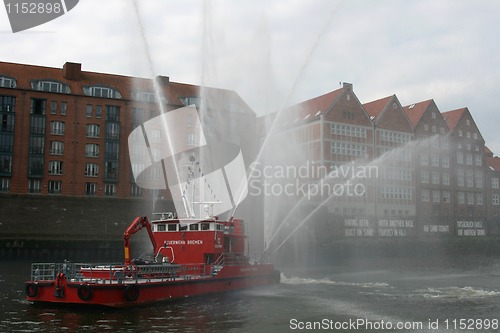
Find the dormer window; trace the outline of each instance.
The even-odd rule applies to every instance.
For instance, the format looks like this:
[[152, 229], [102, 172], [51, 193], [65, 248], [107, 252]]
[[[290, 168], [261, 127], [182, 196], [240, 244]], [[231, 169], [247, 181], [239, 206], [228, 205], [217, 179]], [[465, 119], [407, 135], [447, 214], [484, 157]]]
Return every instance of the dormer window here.
[[[144, 102], [154, 103], [157, 102], [156, 94], [154, 92], [146, 91], [134, 91], [136, 92], [132, 92], [132, 97], [135, 101]], [[162, 101], [164, 101], [164, 98], [162, 98]]]
[[194, 105], [197, 107], [195, 108], [199, 108], [201, 104], [201, 98], [199, 97], [181, 97], [180, 99], [181, 101], [185, 106]]
[[101, 86], [85, 86], [86, 87], [83, 87], [84, 94], [90, 96], [108, 98], [121, 99], [122, 97], [120, 93], [117, 89]]
[[71, 92], [69, 86], [65, 84], [56, 81], [50, 80], [33, 80], [35, 81], [31, 81], [31, 86], [33, 90], [34, 90], [57, 93], [69, 93]]
[[7, 88], [16, 88], [17, 86], [16, 80], [12, 78], [5, 76], [0, 76], [0, 87]]

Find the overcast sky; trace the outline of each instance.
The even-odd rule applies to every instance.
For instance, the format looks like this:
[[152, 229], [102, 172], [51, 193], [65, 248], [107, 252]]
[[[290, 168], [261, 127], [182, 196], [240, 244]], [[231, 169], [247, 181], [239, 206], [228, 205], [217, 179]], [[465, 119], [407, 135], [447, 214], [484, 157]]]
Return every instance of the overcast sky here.
[[236, 90], [259, 116], [284, 106], [309, 99], [339, 88], [340, 81], [353, 83], [355, 93], [363, 104], [395, 93], [403, 106], [433, 98], [442, 112], [463, 107], [469, 108], [488, 145], [496, 154], [500, 154], [500, 27], [500, 0], [403, 1], [261, 0], [143, 0], [137, 1], [138, 14], [132, 0], [81, 0], [75, 8], [62, 17], [24, 32], [12, 34], [5, 8], [0, 9], [0, 60], [61, 68], [66, 61], [81, 62], [83, 70], [144, 77], [167, 75], [174, 81]]

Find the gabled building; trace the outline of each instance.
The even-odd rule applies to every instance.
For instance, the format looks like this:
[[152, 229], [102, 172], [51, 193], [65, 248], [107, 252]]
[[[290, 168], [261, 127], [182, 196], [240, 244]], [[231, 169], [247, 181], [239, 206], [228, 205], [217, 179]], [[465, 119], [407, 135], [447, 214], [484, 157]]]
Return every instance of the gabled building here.
[[486, 197], [485, 204], [487, 208], [488, 224], [490, 233], [498, 234], [500, 231], [500, 157], [496, 156], [485, 146], [486, 172]]
[[448, 127], [434, 100], [428, 100], [406, 106], [404, 110], [411, 122], [414, 129], [415, 143], [413, 150], [415, 161], [416, 207], [417, 219], [424, 233], [435, 234], [449, 234], [450, 228], [446, 219], [453, 215], [453, 206], [454, 194], [451, 182], [451, 176], [450, 147], [448, 133]]
[[459, 236], [468, 234], [473, 235], [478, 234], [483, 235], [485, 232], [486, 209], [485, 198], [485, 179], [486, 175], [485, 160], [485, 142], [467, 107], [455, 110], [446, 112], [442, 114], [450, 130], [450, 158], [453, 159], [452, 168], [452, 176], [455, 180], [452, 184], [453, 190], [456, 194], [454, 202], [454, 211], [456, 223], [456, 229]]
[[374, 130], [373, 148], [375, 153], [373, 163], [379, 167], [379, 176], [377, 180], [376, 189], [375, 215], [380, 218], [391, 219], [414, 217], [415, 213], [415, 186], [413, 166], [413, 151], [407, 147], [413, 139], [413, 127], [396, 96], [392, 95], [363, 105], [373, 124]]

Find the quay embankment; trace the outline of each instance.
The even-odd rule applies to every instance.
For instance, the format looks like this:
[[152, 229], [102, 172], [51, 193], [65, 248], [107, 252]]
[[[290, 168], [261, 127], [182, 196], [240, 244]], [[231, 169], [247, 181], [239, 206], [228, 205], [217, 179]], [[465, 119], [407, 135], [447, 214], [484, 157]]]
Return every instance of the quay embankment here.
[[[154, 211], [150, 200], [142, 199], [134, 199], [83, 197], [1, 194], [0, 199], [0, 259], [11, 260], [19, 259], [48, 261], [64, 259], [100, 261], [121, 260], [123, 256], [123, 233], [135, 217], [149, 215]], [[157, 202], [155, 207], [161, 211], [168, 210], [168, 202]], [[139, 234], [136, 239], [139, 241], [144, 238]]]

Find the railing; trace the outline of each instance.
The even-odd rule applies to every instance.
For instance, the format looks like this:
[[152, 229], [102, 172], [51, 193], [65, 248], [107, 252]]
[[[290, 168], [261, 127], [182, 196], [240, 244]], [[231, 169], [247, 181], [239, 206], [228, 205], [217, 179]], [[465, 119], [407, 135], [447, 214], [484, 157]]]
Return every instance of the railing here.
[[213, 265], [216, 266], [235, 266], [249, 263], [249, 258], [241, 253], [236, 253], [224, 252], [226, 253], [221, 253], [221, 255], [214, 261]]
[[72, 282], [81, 282], [105, 284], [120, 284], [128, 282], [145, 282], [153, 280], [160, 281], [190, 280], [194, 278], [208, 277], [211, 273], [208, 267], [204, 264], [191, 264], [181, 265], [163, 264], [137, 265], [125, 266], [121, 264], [98, 264], [76, 263], [64, 262], [66, 263], [33, 263], [31, 269], [31, 281], [48, 281], [55, 280], [59, 273], [64, 273], [67, 279]]

